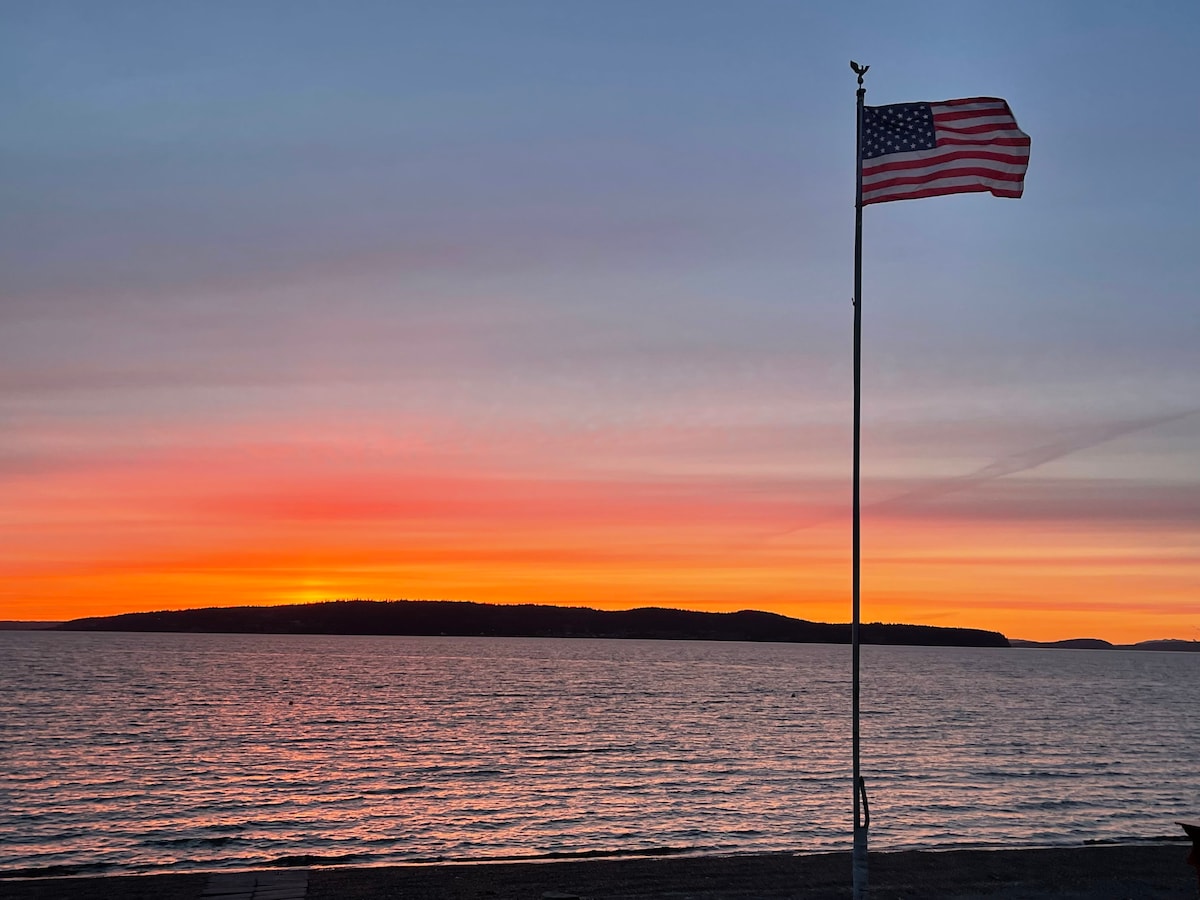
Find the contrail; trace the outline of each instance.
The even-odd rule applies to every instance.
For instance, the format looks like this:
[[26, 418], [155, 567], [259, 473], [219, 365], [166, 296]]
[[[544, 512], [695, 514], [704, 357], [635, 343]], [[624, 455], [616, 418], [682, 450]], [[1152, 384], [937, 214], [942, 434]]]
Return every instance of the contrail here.
[[[1036, 468], [1044, 464], [1127, 435], [1200, 414], [1200, 407], [1185, 411], [1122, 421], [1093, 427], [1077, 428], [1064, 438], [1038, 447], [1001, 457], [973, 472], [953, 478], [943, 480], [866, 505], [863, 509], [889, 509], [932, 500], [968, 489], [980, 484], [1010, 475]], [[831, 517], [826, 517], [774, 535], [780, 537], [830, 521]]]
[[912, 501], [926, 501], [964, 490], [984, 482], [1036, 468], [1044, 464], [1123, 436], [1189, 417], [1200, 412], [1200, 407], [1181, 412], [1137, 419], [1086, 428], [1077, 428], [1068, 436], [1060, 440], [1031, 449], [1004, 456], [973, 472], [916, 489], [870, 504], [869, 508], [885, 508], [903, 505]]

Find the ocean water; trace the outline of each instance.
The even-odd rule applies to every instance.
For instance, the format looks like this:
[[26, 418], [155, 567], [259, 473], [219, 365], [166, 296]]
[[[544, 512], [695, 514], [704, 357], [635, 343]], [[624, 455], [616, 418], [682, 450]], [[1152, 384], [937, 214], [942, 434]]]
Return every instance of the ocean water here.
[[[0, 632], [0, 872], [34, 874], [159, 871], [254, 866], [534, 858], [641, 853], [799, 852], [848, 848], [851, 826], [848, 646], [593, 640]], [[1175, 838], [1175, 820], [1200, 815], [1200, 654], [1100, 651], [962, 649], [863, 647], [863, 766], [871, 801], [873, 849], [1065, 845]]]

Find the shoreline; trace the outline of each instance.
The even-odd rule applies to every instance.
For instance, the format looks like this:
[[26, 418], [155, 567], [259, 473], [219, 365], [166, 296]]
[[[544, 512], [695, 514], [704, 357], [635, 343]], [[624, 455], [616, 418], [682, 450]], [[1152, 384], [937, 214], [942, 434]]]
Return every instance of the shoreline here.
[[[840, 900], [851, 896], [849, 851], [825, 853], [631, 857], [502, 862], [451, 863], [256, 870], [264, 873], [307, 872], [307, 900], [379, 900], [402, 897], [406, 900], [524, 900], [542, 898], [590, 900], [648, 900], [654, 898], [705, 900], [783, 900]], [[1198, 874], [1185, 862], [1190, 845], [1174, 842], [1158, 844], [1126, 844], [1027, 849], [885, 851], [870, 853], [870, 895], [875, 898], [912, 898], [916, 900], [1040, 900], [1047, 897], [1083, 900], [1196, 900]], [[212, 872], [0, 879], [0, 898], [7, 900], [198, 900]]]

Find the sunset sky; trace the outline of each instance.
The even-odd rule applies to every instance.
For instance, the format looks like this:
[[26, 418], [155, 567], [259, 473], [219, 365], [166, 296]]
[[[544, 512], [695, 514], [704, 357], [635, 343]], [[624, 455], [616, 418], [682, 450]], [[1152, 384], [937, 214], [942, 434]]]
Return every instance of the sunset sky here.
[[0, 619], [58, 619], [129, 611], [361, 597], [767, 610], [823, 621], [849, 620], [854, 59], [869, 64], [867, 103], [1004, 96], [1033, 145], [1024, 199], [966, 195], [875, 205], [864, 210], [863, 619], [981, 627], [1024, 638], [1200, 638], [1200, 77], [1200, 5], [1184, 2], [933, 3], [808, 3], [791, 0], [101, 3], [17, 1], [0, 11], [0, 155]]

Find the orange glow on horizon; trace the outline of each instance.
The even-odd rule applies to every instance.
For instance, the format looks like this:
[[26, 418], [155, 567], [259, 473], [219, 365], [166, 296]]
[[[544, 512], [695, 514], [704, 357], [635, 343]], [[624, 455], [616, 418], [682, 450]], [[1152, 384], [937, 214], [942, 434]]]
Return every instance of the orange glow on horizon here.
[[[817, 621], [844, 622], [849, 618], [849, 533], [845, 483], [815, 466], [809, 478], [783, 478], [776, 471], [712, 473], [683, 466], [659, 476], [563, 462], [563, 454], [519, 443], [490, 455], [491, 469], [426, 440], [354, 442], [361, 434], [315, 445], [242, 436], [236, 450], [212, 441], [89, 460], [11, 485], [0, 566], [0, 619], [51, 620], [162, 609], [294, 603], [346, 598], [442, 599], [623, 608], [654, 606], [720, 611], [757, 608]], [[1014, 502], [1042, 503], [1042, 493], [1013, 485], [998, 501], [985, 491], [908, 508], [868, 503], [864, 511], [863, 620], [995, 629], [1013, 638], [1049, 640], [1092, 635], [1118, 643], [1164, 637], [1195, 638], [1200, 602], [1192, 590], [1200, 573], [1188, 522], [1135, 529], [1088, 509], [1074, 517], [1066, 501], [1049, 516], [1037, 505], [1024, 515]]]

